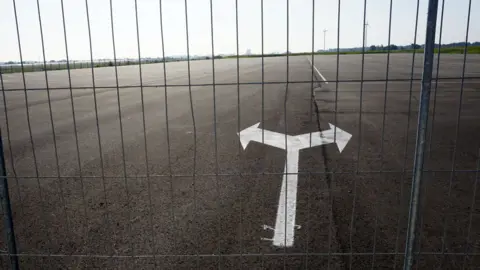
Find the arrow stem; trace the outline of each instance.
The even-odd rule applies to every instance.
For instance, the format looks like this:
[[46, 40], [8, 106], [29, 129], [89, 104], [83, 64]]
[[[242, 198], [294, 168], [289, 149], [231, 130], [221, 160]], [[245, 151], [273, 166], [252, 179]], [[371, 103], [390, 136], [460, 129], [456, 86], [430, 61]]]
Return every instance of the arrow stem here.
[[275, 231], [273, 239], [273, 245], [278, 246], [284, 246], [289, 247], [293, 245], [294, 239], [295, 222], [296, 212], [296, 199], [297, 195], [298, 173], [299, 150], [291, 150], [287, 152], [285, 169], [282, 182], [275, 227]]

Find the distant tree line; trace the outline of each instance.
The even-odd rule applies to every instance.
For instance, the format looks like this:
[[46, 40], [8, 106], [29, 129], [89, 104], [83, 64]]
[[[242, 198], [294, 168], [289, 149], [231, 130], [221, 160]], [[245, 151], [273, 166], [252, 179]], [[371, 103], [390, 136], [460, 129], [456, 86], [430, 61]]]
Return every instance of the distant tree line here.
[[[383, 44], [381, 45], [371, 45], [369, 48], [370, 51], [384, 51], [391, 50], [389, 51], [396, 50], [403, 50], [420, 49], [424, 48], [424, 45], [417, 44], [411, 43], [413, 44], [400, 46], [393, 44], [385, 46]], [[456, 43], [442, 44], [435, 44], [435, 48], [458, 48], [465, 47], [465, 45], [470, 46], [480, 46], [480, 42], [454, 42]]]
[[[338, 50], [341, 52], [360, 52], [364, 50], [367, 51], [385, 51], [389, 50], [391, 51], [402, 50], [423, 49], [425, 45], [421, 44], [412, 44], [406, 45], [399, 45], [395, 44], [385, 45], [372, 45], [365, 48], [361, 47], [339, 48]], [[474, 42], [457, 42], [445, 44], [435, 44], [435, 48], [463, 48], [466, 44], [470, 48], [476, 47], [480, 47], [480, 41]], [[336, 52], [337, 50], [336, 48], [332, 48], [326, 51], [329, 52]], [[321, 53], [325, 51], [321, 49], [316, 52]]]
[[415, 49], [420, 49], [424, 46], [423, 45], [415, 44], [411, 43], [413, 44], [402, 46], [400, 46], [393, 44], [385, 46], [383, 44], [381, 45], [371, 45], [369, 48], [370, 51], [386, 51], [390, 50], [391, 51], [396, 50]]

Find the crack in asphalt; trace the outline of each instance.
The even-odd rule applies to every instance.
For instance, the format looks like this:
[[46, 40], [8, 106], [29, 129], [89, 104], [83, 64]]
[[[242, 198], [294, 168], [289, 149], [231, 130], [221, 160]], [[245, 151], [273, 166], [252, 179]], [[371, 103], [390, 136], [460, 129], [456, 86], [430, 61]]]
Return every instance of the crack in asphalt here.
[[[328, 189], [329, 199], [330, 199], [328, 204], [331, 210], [330, 213], [330, 218], [331, 224], [329, 233], [333, 233], [331, 230], [332, 227], [336, 227], [338, 220], [335, 214], [333, 207], [332, 184], [332, 177], [331, 173], [332, 171], [329, 166], [329, 158], [327, 150], [326, 145], [320, 145], [321, 149], [323, 158], [323, 164], [325, 168], [325, 172], [326, 182]], [[321, 118], [319, 106], [316, 100], [315, 91], [312, 91], [312, 100], [315, 110], [317, 129], [320, 131], [322, 131], [320, 123]], [[329, 242], [329, 253], [331, 252], [331, 240], [333, 236], [337, 241], [339, 253], [347, 253], [345, 248], [340, 241], [340, 237], [338, 234], [338, 230], [335, 230], [335, 234], [330, 237]], [[344, 269], [348, 269], [346, 261], [346, 256], [340, 256], [340, 262], [343, 266]], [[315, 73], [316, 82], [319, 83], [321, 88], [322, 86]], [[331, 256], [329, 255], [329, 259], [328, 265], [330, 265], [330, 260]]]
[[[330, 200], [328, 204], [331, 210], [330, 214], [331, 216], [331, 228], [336, 226], [337, 220], [333, 207], [332, 186], [332, 181], [331, 170], [329, 166], [329, 158], [327, 150], [326, 145], [320, 145], [321, 149], [323, 158], [323, 162], [325, 169], [326, 185], [327, 183], [329, 198]], [[320, 118], [321, 118], [319, 108], [314, 96], [313, 102], [315, 107], [316, 121], [318, 130], [321, 131]], [[338, 230], [335, 230], [335, 234], [331, 236], [338, 240], [337, 241], [339, 250], [338, 252], [342, 253], [346, 253], [346, 249], [339, 240], [340, 238], [338, 234]], [[341, 262], [345, 269], [349, 269], [346, 266], [346, 262], [344, 258], [340, 258]], [[329, 252], [330, 254], [331, 240], [330, 241]], [[331, 230], [330, 228], [330, 233], [332, 233]], [[331, 255], [328, 259], [330, 260]]]

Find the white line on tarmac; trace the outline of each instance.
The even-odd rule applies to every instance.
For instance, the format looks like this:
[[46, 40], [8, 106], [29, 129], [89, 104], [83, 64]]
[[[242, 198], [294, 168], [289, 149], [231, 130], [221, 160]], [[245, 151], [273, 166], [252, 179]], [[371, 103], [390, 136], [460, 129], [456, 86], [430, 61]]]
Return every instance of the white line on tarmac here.
[[295, 221], [296, 213], [297, 190], [298, 180], [298, 173], [299, 151], [296, 149], [292, 151], [287, 151], [287, 159], [285, 167], [285, 173], [283, 177], [279, 199], [275, 227], [275, 231], [273, 239], [273, 246], [284, 246], [289, 247], [293, 246], [294, 240]]
[[311, 65], [317, 73], [322, 79], [327, 85], [328, 83], [328, 81], [326, 79], [319, 71], [314, 65], [311, 60], [307, 57], [307, 58], [309, 61]]

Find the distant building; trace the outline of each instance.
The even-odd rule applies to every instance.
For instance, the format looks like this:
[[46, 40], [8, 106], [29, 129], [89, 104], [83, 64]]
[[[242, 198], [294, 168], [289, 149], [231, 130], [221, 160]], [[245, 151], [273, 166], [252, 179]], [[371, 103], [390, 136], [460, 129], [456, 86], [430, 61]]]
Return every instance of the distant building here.
[[245, 55], [252, 55], [251, 50], [252, 49], [247, 49]]

